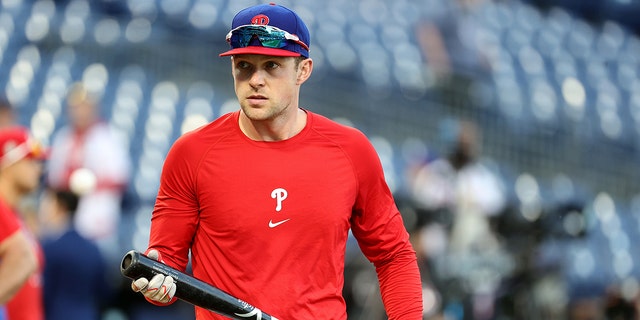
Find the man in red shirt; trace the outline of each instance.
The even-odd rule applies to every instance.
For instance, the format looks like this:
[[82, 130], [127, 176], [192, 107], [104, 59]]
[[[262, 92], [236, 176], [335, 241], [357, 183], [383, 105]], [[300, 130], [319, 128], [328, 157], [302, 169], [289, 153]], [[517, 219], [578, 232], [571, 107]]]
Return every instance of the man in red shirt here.
[[[180, 270], [185, 270], [191, 253], [193, 275], [281, 319], [347, 319], [345, 300], [342, 296], [346, 242], [351, 230], [366, 257], [375, 265], [385, 308], [390, 319], [422, 319], [422, 291], [416, 256], [391, 193], [385, 181], [379, 158], [366, 136], [359, 131], [339, 124], [299, 106], [300, 87], [312, 74], [313, 62], [309, 55], [309, 31], [297, 13], [272, 3], [245, 8], [235, 16], [227, 40], [232, 48], [220, 56], [230, 56], [235, 89], [241, 108], [181, 137], [172, 147], [165, 161], [158, 195], [152, 218], [148, 255]], [[132, 289], [143, 293], [147, 299], [156, 304], [172, 303], [176, 285], [170, 276], [158, 275], [151, 279], [139, 278], [132, 282]], [[196, 318], [200, 320], [226, 318], [197, 306]]]
[[22, 127], [17, 126], [0, 129], [0, 280], [0, 305], [6, 304], [5, 311], [8, 320], [44, 320], [43, 310], [41, 277], [43, 264], [43, 257], [36, 238], [31, 234], [16, 213], [16, 209], [23, 198], [38, 188], [42, 169], [41, 161], [47, 155], [44, 149], [34, 140], [30, 137], [28, 131]]

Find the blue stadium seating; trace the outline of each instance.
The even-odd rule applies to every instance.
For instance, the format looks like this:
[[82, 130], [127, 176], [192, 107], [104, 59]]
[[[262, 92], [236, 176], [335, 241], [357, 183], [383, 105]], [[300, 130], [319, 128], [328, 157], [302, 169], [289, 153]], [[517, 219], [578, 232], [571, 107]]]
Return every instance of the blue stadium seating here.
[[[489, 1], [470, 15], [477, 27], [477, 41], [492, 68], [472, 88], [472, 100], [450, 103], [465, 92], [456, 92], [445, 99], [434, 92], [430, 69], [415, 36], [416, 25], [432, 13], [446, 10], [446, 0], [353, 1], [333, 0], [322, 2], [279, 1], [297, 10], [308, 22], [312, 37], [312, 53], [315, 63], [314, 77], [303, 91], [303, 99], [310, 109], [353, 123], [371, 137], [380, 155], [391, 188], [399, 194], [405, 192], [405, 169], [412, 160], [402, 145], [420, 145], [431, 152], [439, 147], [434, 134], [439, 119], [454, 116], [476, 118], [485, 132], [485, 155], [495, 161], [515, 200], [514, 184], [518, 176], [530, 172], [539, 184], [548, 186], [557, 175], [568, 176], [589, 207], [603, 188], [617, 203], [629, 203], [628, 199], [639, 192], [640, 116], [640, 38], [624, 24], [610, 20], [597, 25], [568, 10], [585, 1], [570, 1], [542, 10], [524, 1]], [[64, 124], [65, 90], [75, 81], [88, 81], [102, 93], [103, 114], [129, 149], [135, 166], [130, 189], [134, 205], [128, 207], [122, 228], [123, 248], [143, 249], [163, 158], [171, 144], [180, 134], [237, 107], [226, 62], [216, 55], [227, 47], [223, 40], [234, 12], [257, 1], [196, 0], [190, 1], [136, 0], [119, 1], [53, 0], [8, 0], [0, 3], [0, 90], [15, 103], [20, 122], [31, 126], [40, 138], [48, 142], [53, 132]], [[589, 278], [603, 283], [620, 280], [630, 275], [640, 276], [640, 256], [630, 248], [640, 240], [639, 210], [620, 204], [607, 221], [594, 211], [587, 238], [559, 244], [566, 252], [566, 275], [578, 284]], [[621, 16], [625, 9], [638, 7], [637, 0], [628, 6], [606, 6], [609, 16]], [[544, 206], [554, 205], [553, 192], [542, 189]], [[594, 9], [579, 7], [591, 15]]]

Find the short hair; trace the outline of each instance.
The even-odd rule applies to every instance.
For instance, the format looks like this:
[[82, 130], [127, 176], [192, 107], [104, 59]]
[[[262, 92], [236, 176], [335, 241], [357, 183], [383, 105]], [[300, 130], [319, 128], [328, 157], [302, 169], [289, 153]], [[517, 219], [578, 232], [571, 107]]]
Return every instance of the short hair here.
[[50, 190], [54, 197], [56, 201], [63, 209], [71, 214], [71, 216], [75, 215], [78, 206], [79, 200], [79, 196], [70, 190], [66, 189], [62, 189], [50, 188]]
[[300, 55], [302, 56], [295, 57], [294, 60], [295, 58], [295, 63], [296, 69], [302, 61], [309, 59], [310, 58]]
[[75, 82], [69, 89], [67, 93], [67, 103], [70, 105], [75, 105], [79, 103], [89, 102], [93, 104], [97, 102], [97, 96], [89, 91], [85, 85], [81, 82]]

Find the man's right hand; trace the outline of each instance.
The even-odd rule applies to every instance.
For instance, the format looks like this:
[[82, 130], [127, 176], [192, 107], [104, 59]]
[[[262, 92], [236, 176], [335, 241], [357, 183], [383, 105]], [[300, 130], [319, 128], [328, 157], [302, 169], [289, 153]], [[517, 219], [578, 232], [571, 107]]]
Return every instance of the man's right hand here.
[[[161, 303], [168, 303], [173, 297], [176, 290], [176, 284], [174, 280], [171, 276], [165, 276], [161, 274], [157, 274], [150, 280], [143, 277], [137, 279], [132, 282], [131, 287], [133, 291], [142, 293], [149, 300]], [[162, 262], [159, 258], [159, 252], [154, 249], [148, 251], [147, 257], [158, 261]]]

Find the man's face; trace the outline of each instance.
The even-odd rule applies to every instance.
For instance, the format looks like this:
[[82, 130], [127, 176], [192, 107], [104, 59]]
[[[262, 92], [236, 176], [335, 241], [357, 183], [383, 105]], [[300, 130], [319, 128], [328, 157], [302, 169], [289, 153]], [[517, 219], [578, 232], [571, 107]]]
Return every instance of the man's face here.
[[5, 172], [13, 182], [16, 189], [22, 194], [28, 194], [36, 190], [39, 184], [43, 166], [41, 160], [33, 159], [27, 157], [20, 160], [6, 168], [2, 169], [9, 172]]
[[79, 130], [83, 130], [87, 128], [94, 123], [97, 117], [97, 107], [93, 101], [86, 99], [75, 101], [69, 103], [67, 109], [70, 121], [73, 127]]
[[255, 121], [272, 120], [279, 116], [288, 112], [296, 112], [298, 107], [299, 86], [309, 77], [311, 70], [311, 60], [307, 59], [298, 64], [295, 57], [279, 57], [259, 55], [237, 55], [232, 58], [232, 72], [234, 80], [235, 89], [241, 108], [248, 118]]

